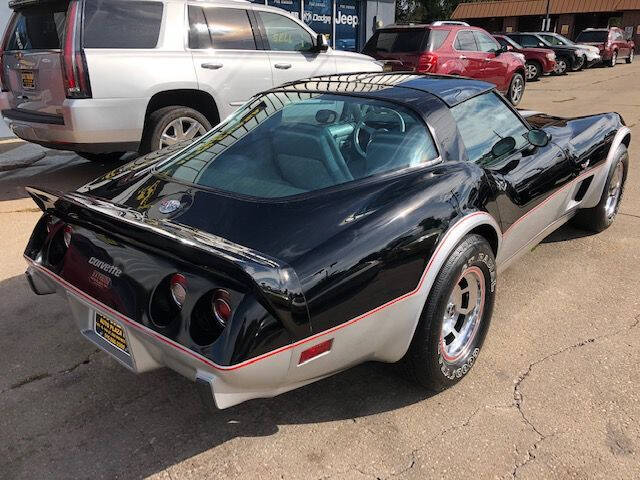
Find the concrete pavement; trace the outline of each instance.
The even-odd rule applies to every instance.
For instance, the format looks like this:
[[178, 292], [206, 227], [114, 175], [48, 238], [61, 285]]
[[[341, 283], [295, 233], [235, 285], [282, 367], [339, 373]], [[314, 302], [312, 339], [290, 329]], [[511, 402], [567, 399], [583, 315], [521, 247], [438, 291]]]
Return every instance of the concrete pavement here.
[[72, 188], [108, 169], [108, 165], [94, 165], [68, 153], [51, 154], [28, 168], [0, 173], [0, 230], [6, 246], [0, 265], [0, 379], [0, 470], [2, 478], [65, 478], [246, 479], [487, 478], [638, 478], [640, 469], [640, 326], [639, 272], [640, 266], [640, 146], [640, 62], [541, 80], [528, 85], [523, 107], [561, 115], [575, 115], [618, 110], [632, 129], [631, 167], [620, 215], [610, 230], [595, 236], [564, 226], [499, 278], [495, 312], [484, 350], [472, 373], [453, 389], [431, 397], [399, 377], [389, 365], [367, 364], [274, 399], [254, 401], [214, 414], [202, 405], [192, 383], [165, 369], [136, 377], [81, 339], [67, 324], [68, 309], [61, 297], [32, 295], [23, 278], [22, 251], [38, 214], [22, 189], [25, 184], [46, 184], [54, 188]]

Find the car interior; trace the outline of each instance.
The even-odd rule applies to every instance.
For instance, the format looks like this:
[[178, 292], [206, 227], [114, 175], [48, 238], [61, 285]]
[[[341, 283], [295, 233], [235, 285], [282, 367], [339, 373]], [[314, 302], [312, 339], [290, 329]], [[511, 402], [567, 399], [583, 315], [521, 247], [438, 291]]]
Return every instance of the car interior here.
[[424, 123], [415, 114], [402, 107], [373, 100], [331, 97], [289, 103], [262, 121], [239, 128], [235, 124], [233, 135], [239, 138], [222, 150], [213, 143], [205, 150], [183, 161], [168, 165], [163, 173], [207, 187], [245, 195], [273, 198], [294, 195], [317, 190], [376, 175], [422, 164], [436, 158], [438, 154], [432, 139]]

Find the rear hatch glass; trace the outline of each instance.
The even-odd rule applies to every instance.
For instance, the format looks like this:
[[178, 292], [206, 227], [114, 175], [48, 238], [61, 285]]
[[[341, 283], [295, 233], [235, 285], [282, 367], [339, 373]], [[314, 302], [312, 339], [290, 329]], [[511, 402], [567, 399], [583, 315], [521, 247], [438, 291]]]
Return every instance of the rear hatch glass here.
[[379, 30], [371, 39], [365, 48], [364, 53], [381, 60], [392, 60], [396, 62], [392, 65], [394, 70], [410, 70], [414, 69], [417, 63], [418, 56], [423, 52], [429, 52], [437, 50], [442, 44], [448, 35], [449, 31], [445, 30], [422, 28], [403, 28], [401, 29], [389, 29]]
[[608, 31], [583, 31], [577, 36], [576, 42], [581, 43], [579, 42], [588, 43], [605, 43], [608, 38]]
[[60, 63], [60, 51], [63, 45], [68, 2], [47, 2], [47, 4], [18, 9], [9, 23], [7, 41], [3, 57], [5, 87], [14, 94], [10, 98], [10, 108], [26, 110], [34, 113], [57, 114], [66, 97]]

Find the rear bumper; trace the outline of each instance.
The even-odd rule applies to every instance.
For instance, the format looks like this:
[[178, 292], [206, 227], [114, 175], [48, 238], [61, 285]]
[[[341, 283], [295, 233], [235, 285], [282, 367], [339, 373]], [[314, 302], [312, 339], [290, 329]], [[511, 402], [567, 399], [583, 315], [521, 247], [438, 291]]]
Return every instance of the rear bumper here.
[[137, 150], [141, 140], [147, 103], [149, 99], [67, 99], [56, 113], [40, 113], [12, 107], [15, 103], [10, 92], [1, 92], [0, 97], [0, 109], [5, 122], [15, 135], [25, 140], [51, 148], [99, 153], [122, 150]]

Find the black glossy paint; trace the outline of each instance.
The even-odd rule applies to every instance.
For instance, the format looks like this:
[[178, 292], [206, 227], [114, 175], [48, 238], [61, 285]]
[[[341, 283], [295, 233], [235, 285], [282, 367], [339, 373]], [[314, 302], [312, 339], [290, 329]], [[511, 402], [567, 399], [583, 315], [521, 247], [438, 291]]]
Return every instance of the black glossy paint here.
[[[355, 79], [350, 76], [323, 77], [320, 81], [295, 83], [281, 88], [346, 93], [355, 89], [359, 95], [402, 103], [420, 113], [431, 129], [443, 160], [439, 164], [393, 173], [300, 196], [266, 200], [241, 197], [180, 183], [153, 172], [152, 167], [180, 148], [153, 153], [100, 178], [80, 189], [80, 195], [44, 199], [34, 194], [41, 207], [74, 226], [72, 245], [61, 263], [47, 266], [75, 285], [107, 305], [223, 365], [235, 364], [340, 324], [414, 290], [443, 233], [463, 215], [476, 211], [488, 211], [504, 230], [580, 172], [602, 163], [621, 120], [617, 113], [567, 120], [539, 115], [529, 121], [553, 135], [548, 147], [524, 150], [485, 167], [469, 162], [448, 105], [487, 91], [487, 84], [470, 80], [409, 75], [359, 74]], [[192, 333], [192, 312], [214, 287], [230, 290], [235, 316], [216, 340], [209, 342]], [[148, 310], [154, 295], [165, 295], [161, 282], [176, 271], [185, 274], [188, 284], [188, 300], [175, 318], [154, 321]], [[61, 240], [59, 230], [46, 235], [44, 222], [38, 223], [25, 254], [34, 259]], [[124, 272], [104, 288], [88, 261], [92, 256], [117, 267]], [[165, 199], [178, 199], [181, 208], [166, 215], [157, 207]], [[109, 215], [95, 210], [96, 205], [111, 211]]]

